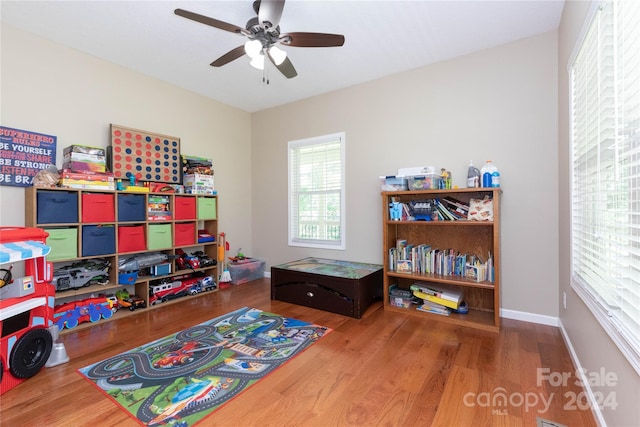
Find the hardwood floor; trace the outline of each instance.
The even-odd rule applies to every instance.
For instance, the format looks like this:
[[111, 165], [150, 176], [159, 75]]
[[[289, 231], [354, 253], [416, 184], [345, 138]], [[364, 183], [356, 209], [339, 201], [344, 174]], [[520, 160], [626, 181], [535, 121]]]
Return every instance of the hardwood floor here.
[[75, 371], [80, 368], [244, 306], [253, 307], [333, 328], [332, 333], [225, 405], [199, 425], [208, 426], [535, 426], [537, 417], [570, 426], [596, 426], [590, 410], [572, 409], [568, 397], [583, 392], [572, 380], [556, 388], [540, 378], [538, 368], [547, 368], [550, 373], [575, 373], [575, 368], [557, 328], [503, 319], [500, 334], [462, 328], [444, 323], [383, 311], [380, 302], [360, 320], [278, 301], [270, 301], [269, 279], [264, 279], [160, 307], [131, 316], [63, 334], [61, 338], [71, 359], [69, 363], [45, 369], [0, 397], [0, 425], [5, 426], [132, 426], [139, 425]]

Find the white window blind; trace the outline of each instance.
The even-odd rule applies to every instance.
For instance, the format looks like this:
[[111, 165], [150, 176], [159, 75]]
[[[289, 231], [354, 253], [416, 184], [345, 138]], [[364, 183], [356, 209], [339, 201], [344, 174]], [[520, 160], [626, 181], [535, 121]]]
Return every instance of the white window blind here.
[[640, 1], [603, 1], [589, 23], [574, 60], [570, 63], [572, 102], [572, 185], [571, 196], [572, 218], [572, 285], [634, 367], [640, 374], [640, 24]]
[[330, 135], [289, 142], [289, 245], [335, 249], [345, 249], [344, 232], [345, 217], [344, 210], [344, 167], [345, 137], [344, 133]]

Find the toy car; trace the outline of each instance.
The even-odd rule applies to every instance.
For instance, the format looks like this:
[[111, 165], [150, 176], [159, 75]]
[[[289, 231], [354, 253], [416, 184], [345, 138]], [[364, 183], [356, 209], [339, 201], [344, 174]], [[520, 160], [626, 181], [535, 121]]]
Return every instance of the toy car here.
[[135, 295], [131, 295], [126, 289], [121, 289], [116, 292], [116, 297], [118, 301], [119, 306], [121, 307], [128, 308], [131, 312], [138, 308], [145, 308], [146, 304], [145, 300]]
[[177, 268], [181, 270], [193, 269], [194, 270], [200, 268], [200, 262], [198, 257], [186, 254], [181, 248], [175, 251], [177, 256], [176, 261]]
[[197, 251], [192, 253], [192, 256], [194, 256], [198, 258], [200, 267], [206, 267], [213, 266], [217, 265], [217, 260], [211, 258], [203, 252], [201, 251]]
[[200, 279], [200, 285], [202, 286], [202, 290], [204, 291], [208, 291], [215, 290], [217, 285], [213, 279], [213, 276], [207, 276]]
[[110, 263], [104, 260], [88, 260], [79, 262], [54, 270], [52, 282], [57, 291], [79, 288], [95, 284], [108, 282], [109, 278], [108, 271]]

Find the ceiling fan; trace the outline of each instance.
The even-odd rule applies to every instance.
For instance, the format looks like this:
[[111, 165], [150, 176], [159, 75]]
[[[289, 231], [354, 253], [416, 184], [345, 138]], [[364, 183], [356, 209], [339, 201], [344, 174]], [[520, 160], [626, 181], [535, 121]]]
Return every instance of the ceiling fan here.
[[279, 44], [297, 47], [326, 47], [343, 46], [345, 39], [343, 35], [321, 33], [301, 32], [281, 33], [279, 23], [284, 8], [285, 0], [256, 0], [253, 4], [253, 8], [257, 16], [249, 20], [244, 28], [212, 18], [178, 8], [174, 12], [175, 14], [216, 28], [245, 36], [249, 39], [245, 44], [231, 50], [214, 61], [210, 65], [216, 67], [222, 66], [246, 54], [252, 58], [251, 65], [263, 70], [266, 56], [286, 78], [294, 78], [298, 73], [284, 51], [275, 45]]

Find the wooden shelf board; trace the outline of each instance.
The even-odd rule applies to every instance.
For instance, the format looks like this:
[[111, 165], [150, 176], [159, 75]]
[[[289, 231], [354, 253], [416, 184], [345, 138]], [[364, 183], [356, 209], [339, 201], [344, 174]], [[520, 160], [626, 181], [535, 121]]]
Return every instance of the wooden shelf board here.
[[488, 311], [470, 310], [468, 314], [459, 314], [453, 313], [449, 316], [440, 315], [426, 312], [419, 311], [413, 306], [407, 308], [395, 307], [385, 302], [384, 309], [387, 311], [412, 315], [418, 317], [439, 321], [456, 324], [467, 327], [471, 327], [493, 332], [499, 332], [499, 325], [494, 324], [494, 312]]
[[485, 227], [494, 225], [494, 221], [485, 221], [463, 220], [450, 220], [428, 221], [399, 221], [387, 220], [387, 225], [404, 225], [411, 224], [409, 225], [432, 226], [458, 226], [462, 225], [467, 226], [481, 226]]
[[387, 274], [390, 277], [394, 277], [412, 280], [448, 284], [457, 286], [474, 287], [495, 290], [495, 284], [490, 282], [479, 282], [459, 276], [447, 276], [431, 274], [426, 274], [422, 275], [401, 273], [392, 271], [388, 271]]
[[102, 319], [97, 322], [85, 322], [80, 324], [76, 327], [71, 329], [65, 329], [60, 332], [61, 335], [74, 332], [83, 329], [95, 326], [100, 324], [127, 317], [138, 314], [144, 313], [148, 310], [155, 310], [172, 304], [184, 302], [185, 298], [197, 298], [213, 292], [216, 292], [220, 289], [216, 288], [215, 290], [199, 293], [195, 295], [188, 295], [184, 297], [178, 298], [154, 305], [149, 305], [145, 308], [137, 308], [136, 310], [132, 311], [127, 308], [119, 309], [110, 319]]

